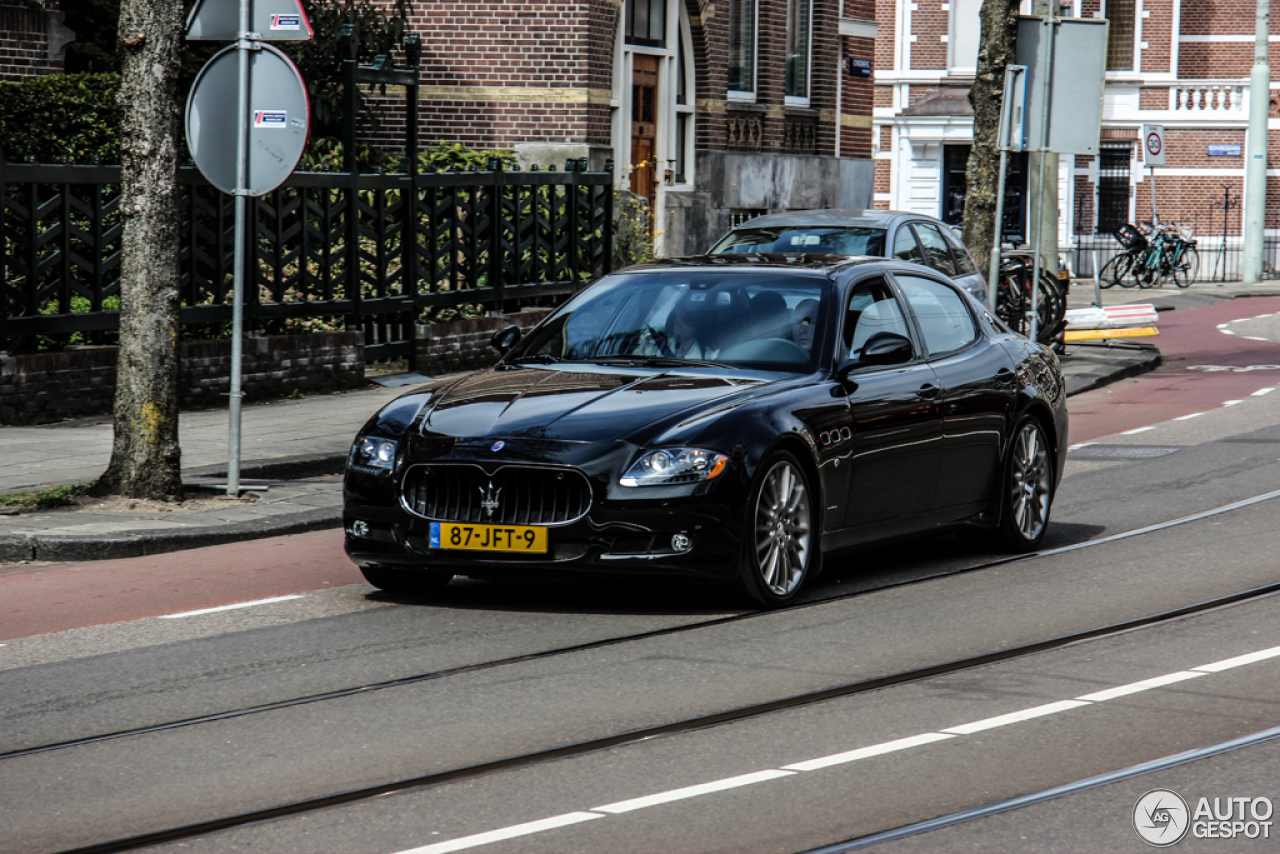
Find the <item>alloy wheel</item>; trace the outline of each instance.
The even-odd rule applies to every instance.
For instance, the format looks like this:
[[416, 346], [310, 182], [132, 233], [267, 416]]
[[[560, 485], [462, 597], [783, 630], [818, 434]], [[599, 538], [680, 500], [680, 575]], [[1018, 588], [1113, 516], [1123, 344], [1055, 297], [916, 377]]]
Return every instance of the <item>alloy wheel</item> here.
[[773, 596], [784, 597], [794, 592], [803, 579], [809, 560], [812, 536], [813, 516], [809, 495], [803, 476], [790, 461], [782, 460], [773, 465], [762, 482], [755, 506], [755, 542], [756, 568], [764, 585]]
[[1023, 425], [1014, 442], [1009, 484], [1009, 507], [1012, 514], [1012, 522], [1019, 535], [1027, 542], [1037, 542], [1043, 534], [1047, 524], [1051, 500], [1051, 477], [1049, 456], [1042, 432], [1034, 422], [1028, 422]]

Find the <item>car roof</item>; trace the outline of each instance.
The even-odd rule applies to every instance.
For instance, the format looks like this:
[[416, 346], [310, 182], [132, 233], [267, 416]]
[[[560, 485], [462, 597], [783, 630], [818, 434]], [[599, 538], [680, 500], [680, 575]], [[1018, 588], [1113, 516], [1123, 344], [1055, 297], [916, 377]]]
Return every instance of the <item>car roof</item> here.
[[902, 218], [922, 219], [937, 222], [936, 218], [927, 215], [907, 212], [866, 209], [817, 209], [813, 210], [790, 211], [760, 216], [744, 222], [731, 230], [736, 231], [749, 228], [787, 226], [837, 226], [886, 227], [896, 220]]
[[883, 257], [793, 253], [754, 253], [750, 254], [719, 254], [666, 258], [615, 270], [614, 273], [640, 271], [669, 270], [684, 268], [713, 268], [747, 270], [772, 269], [799, 270], [830, 274], [865, 265], [887, 265], [890, 260]]

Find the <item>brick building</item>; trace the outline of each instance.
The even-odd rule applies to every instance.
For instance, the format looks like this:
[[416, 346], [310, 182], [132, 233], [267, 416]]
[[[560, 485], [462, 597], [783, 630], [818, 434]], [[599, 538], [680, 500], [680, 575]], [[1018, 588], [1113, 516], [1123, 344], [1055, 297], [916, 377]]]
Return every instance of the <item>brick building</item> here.
[[31, 76], [62, 72], [65, 46], [74, 39], [74, 33], [63, 23], [64, 13], [60, 11], [58, 0], [48, 0], [41, 6], [21, 0], [0, 0], [0, 81], [12, 81]]
[[[523, 164], [563, 165], [566, 160], [586, 157], [594, 170], [614, 161], [617, 182], [654, 203], [659, 254], [701, 252], [736, 219], [765, 212], [812, 207], [869, 206], [872, 192], [870, 62], [877, 30], [874, 0], [562, 0], [553, 3], [513, 0], [500, 4], [417, 0], [410, 26], [424, 41], [419, 104], [422, 140], [454, 140], [474, 147], [515, 149]], [[383, 101], [385, 145], [399, 142], [397, 93]]]
[[[1154, 170], [1159, 218], [1195, 228], [1204, 258], [1206, 247], [1221, 246], [1224, 227], [1229, 247], [1240, 244], [1250, 73], [1253, 57], [1256, 4], [1242, 0], [1209, 3], [1202, 0], [1060, 0], [1060, 15], [1109, 20], [1107, 67], [1099, 156], [1063, 155], [1060, 167], [1060, 244], [1063, 249], [1115, 245], [1109, 235], [1120, 224], [1152, 219], [1151, 180], [1138, 140], [1142, 124], [1162, 124], [1166, 130], [1166, 166]], [[876, 45], [875, 104], [875, 206], [920, 211], [958, 223], [963, 213], [966, 162], [972, 138], [972, 111], [967, 99], [976, 60], [981, 0], [875, 0], [880, 36]], [[1019, 192], [1005, 222], [1006, 236], [1018, 239], [1027, 234], [1024, 155], [1011, 155]], [[1274, 169], [1269, 174], [1268, 234], [1275, 234], [1280, 188]], [[1269, 150], [1276, 151], [1280, 122], [1273, 93]], [[1280, 23], [1273, 18], [1272, 44], [1280, 33]], [[1272, 57], [1273, 80], [1280, 79]]]

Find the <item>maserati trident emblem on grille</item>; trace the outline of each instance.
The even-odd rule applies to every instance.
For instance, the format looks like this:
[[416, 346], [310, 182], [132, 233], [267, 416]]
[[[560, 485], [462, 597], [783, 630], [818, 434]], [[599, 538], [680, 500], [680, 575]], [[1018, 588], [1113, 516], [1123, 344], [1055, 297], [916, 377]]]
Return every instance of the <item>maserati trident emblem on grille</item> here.
[[501, 488], [495, 489], [491, 480], [487, 489], [484, 487], [477, 487], [482, 496], [480, 505], [486, 514], [486, 519], [492, 519], [495, 511], [499, 508], [499, 495], [502, 490]]

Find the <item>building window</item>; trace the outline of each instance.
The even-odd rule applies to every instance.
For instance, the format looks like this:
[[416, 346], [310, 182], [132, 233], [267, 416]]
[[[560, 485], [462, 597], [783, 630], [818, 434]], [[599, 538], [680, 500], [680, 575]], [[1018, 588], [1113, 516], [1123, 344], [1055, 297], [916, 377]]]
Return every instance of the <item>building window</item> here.
[[1130, 171], [1133, 143], [1125, 141], [1103, 141], [1099, 156], [1099, 176], [1097, 186], [1097, 219], [1095, 229], [1095, 234], [1112, 234], [1121, 226], [1129, 221], [1131, 189]]
[[657, 47], [664, 47], [666, 38], [666, 14], [667, 0], [627, 0], [625, 10], [625, 41], [629, 44]]
[[971, 75], [975, 73], [980, 36], [980, 12], [983, 0], [951, 0], [951, 21], [949, 42], [950, 56], [949, 66], [951, 74]]
[[694, 106], [692, 93], [690, 87], [690, 72], [692, 55], [685, 37], [685, 22], [683, 13], [677, 39], [676, 65], [675, 132], [673, 167], [675, 184], [689, 183], [691, 177], [689, 163], [693, 140], [692, 133]]
[[1136, 0], [1107, 0], [1105, 9], [1109, 27], [1107, 61], [1107, 71], [1134, 71], [1135, 12]]
[[756, 90], [756, 66], [758, 11], [756, 0], [731, 0], [729, 10], [729, 42], [728, 87], [731, 94], [736, 93], [753, 98]]
[[808, 106], [810, 87], [810, 65], [812, 22], [812, 0], [787, 0], [785, 93], [788, 103]]

